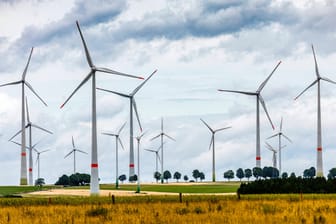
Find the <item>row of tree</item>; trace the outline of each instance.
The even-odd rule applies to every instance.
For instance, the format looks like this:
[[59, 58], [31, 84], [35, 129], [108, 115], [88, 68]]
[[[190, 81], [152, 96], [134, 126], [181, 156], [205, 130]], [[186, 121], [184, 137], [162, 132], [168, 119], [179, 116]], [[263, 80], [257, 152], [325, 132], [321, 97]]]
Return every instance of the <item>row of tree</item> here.
[[77, 173], [69, 176], [65, 175], [65, 174], [60, 177], [59, 178], [55, 184], [55, 185], [72, 186], [80, 186], [89, 185], [90, 183], [90, 176], [91, 175], [82, 173]]
[[261, 179], [251, 182], [247, 183], [242, 183], [239, 189], [238, 188], [238, 193], [243, 194], [264, 194], [297, 193], [336, 193], [336, 179], [328, 179], [328, 180], [323, 177], [311, 178], [305, 178], [301, 177], [278, 178], [272, 179], [265, 179], [261, 180]]

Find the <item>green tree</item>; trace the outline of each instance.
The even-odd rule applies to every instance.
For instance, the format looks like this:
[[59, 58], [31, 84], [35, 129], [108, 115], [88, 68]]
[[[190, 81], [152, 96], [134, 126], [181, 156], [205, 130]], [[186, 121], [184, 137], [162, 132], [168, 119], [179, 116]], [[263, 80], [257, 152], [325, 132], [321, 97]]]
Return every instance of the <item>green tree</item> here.
[[241, 181], [241, 179], [244, 178], [245, 175], [243, 170], [244, 169], [241, 168], [237, 169], [236, 173], [236, 177], [240, 179], [240, 183]]
[[125, 174], [120, 175], [118, 178], [120, 182], [121, 180], [122, 184], [127, 178]]
[[333, 168], [329, 170], [328, 179], [335, 179], [336, 177], [336, 168]]
[[172, 177], [170, 171], [166, 170], [167, 171], [164, 171], [163, 175], [163, 179], [165, 179], [168, 184], [168, 179], [170, 179]]
[[231, 170], [227, 170], [229, 171], [224, 172], [224, 178], [228, 179], [229, 182], [231, 178], [232, 180], [234, 177], [234, 172]]
[[200, 172], [198, 171], [200, 170], [197, 169], [193, 170], [192, 175], [196, 181], [197, 183], [197, 180], [199, 177]]
[[180, 173], [176, 171], [173, 176], [174, 180], [175, 178], [178, 183], [179, 179], [181, 179], [181, 173]]
[[64, 174], [65, 175], [63, 175], [60, 177], [59, 178], [55, 184], [56, 185], [61, 185], [66, 186], [70, 185], [70, 183], [69, 176], [68, 176]]
[[202, 182], [205, 178], [205, 174], [202, 172], [199, 173], [199, 177], [201, 181]]
[[283, 180], [284, 179], [287, 179], [288, 177], [288, 173], [287, 172], [283, 172], [281, 176]]
[[42, 188], [43, 185], [45, 185], [45, 181], [44, 178], [39, 178], [35, 180], [35, 186], [37, 186], [41, 188]]
[[156, 171], [154, 174], [154, 177], [156, 180], [157, 183], [161, 178], [161, 176], [160, 172]]
[[259, 167], [254, 167], [252, 170], [253, 175], [256, 179], [260, 179], [258, 178], [262, 177], [263, 172], [261, 168]]
[[183, 175], [185, 176], [183, 178], [186, 183], [189, 179], [187, 175]]
[[316, 176], [316, 169], [314, 167], [310, 167], [309, 169], [304, 170], [303, 175], [304, 178], [312, 178]]
[[248, 168], [249, 169], [245, 169], [244, 172], [245, 176], [248, 180], [249, 182], [249, 179], [252, 175], [252, 170]]
[[290, 178], [295, 179], [296, 177], [295, 173], [293, 171], [290, 175]]
[[138, 181], [137, 180], [137, 176], [135, 173], [134, 175], [129, 177], [129, 181], [132, 182]]
[[80, 181], [79, 176], [79, 174], [77, 173], [75, 174], [73, 174], [69, 176], [69, 181], [71, 186], [79, 186]]

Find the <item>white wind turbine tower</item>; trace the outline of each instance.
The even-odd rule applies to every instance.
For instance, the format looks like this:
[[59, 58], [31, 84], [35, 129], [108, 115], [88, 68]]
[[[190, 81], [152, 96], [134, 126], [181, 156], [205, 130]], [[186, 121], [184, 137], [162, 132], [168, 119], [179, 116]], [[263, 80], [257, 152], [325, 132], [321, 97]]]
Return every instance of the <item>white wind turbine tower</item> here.
[[142, 87], [157, 71], [156, 69], [152, 74], [137, 87], [130, 94], [126, 94], [114, 91], [108, 90], [101, 88], [96, 88], [99, 90], [115, 94], [124, 97], [131, 99], [130, 100], [130, 147], [129, 167], [129, 177], [133, 177], [135, 173], [134, 168], [135, 168], [134, 163], [134, 149], [133, 124], [133, 108], [140, 128], [141, 133], [142, 129], [138, 113], [135, 98], [134, 100], [135, 95]]
[[[160, 161], [161, 164], [161, 160], [159, 156], [159, 152], [161, 148], [161, 145], [157, 150], [147, 149], [143, 149], [150, 152], [155, 153], [156, 163], [156, 167], [155, 172], [158, 172], [158, 162]], [[163, 145], [165, 144], [164, 142]]]
[[[52, 132], [37, 125], [31, 122], [29, 114], [28, 101], [26, 96], [26, 107], [27, 121], [27, 125], [24, 127], [28, 129], [29, 135], [29, 147], [27, 147], [29, 150], [29, 170], [28, 168], [29, 174], [29, 185], [34, 185], [33, 178], [33, 158], [32, 153], [33, 149], [32, 140], [32, 127], [39, 129], [50, 134], [54, 134]], [[20, 129], [14, 136], [13, 136], [8, 140], [10, 141], [16, 137], [16, 136], [22, 132]]]
[[140, 142], [142, 137], [144, 136], [145, 132], [140, 135], [136, 137], [135, 137], [137, 141], [137, 169], [138, 173], [137, 180], [137, 188], [136, 193], [140, 193], [140, 149], [139, 151], [140, 147]]
[[281, 138], [282, 136], [286, 139], [291, 143], [292, 143], [291, 139], [290, 139], [284, 134], [283, 134], [282, 130], [283, 118], [281, 117], [280, 127], [279, 132], [267, 138], [268, 139], [278, 136], [278, 145], [279, 161], [279, 173], [281, 176], [282, 168], [282, 162], [281, 157], [282, 159], [281, 152], [282, 147], [283, 149]]
[[227, 129], [231, 128], [232, 127], [228, 127], [216, 129], [212, 129], [209, 124], [208, 124], [202, 119], [200, 119], [204, 124], [210, 131], [212, 134], [211, 140], [210, 143], [209, 150], [211, 150], [211, 145], [212, 147], [212, 181], [215, 182], [216, 182], [215, 165], [215, 136], [216, 132], [218, 132]]
[[124, 148], [124, 147], [120, 138], [120, 134], [126, 124], [126, 121], [120, 128], [117, 133], [118, 134], [107, 133], [105, 132], [101, 134], [109, 136], [114, 136], [116, 139], [116, 157], [115, 155], [116, 159], [116, 189], [118, 189], [119, 185], [118, 167], [118, 144], [120, 144], [123, 150]]
[[174, 141], [175, 141], [175, 139], [171, 137], [165, 133], [164, 134], [163, 127], [163, 118], [161, 118], [161, 133], [154, 137], [150, 139], [151, 141], [159, 137], [161, 137], [161, 148], [160, 146], [161, 150], [161, 183], [165, 182], [164, 181], [163, 176], [163, 161], [164, 163], [163, 154], [163, 137], [165, 136], [170, 139]]
[[278, 67], [280, 65], [281, 61], [280, 61], [269, 75], [264, 82], [262, 82], [256, 92], [236, 91], [232, 90], [228, 90], [218, 89], [218, 91], [229, 92], [237, 93], [246, 95], [255, 96], [256, 96], [256, 167], [261, 167], [261, 163], [260, 144], [260, 117], [259, 104], [260, 102], [262, 106], [273, 129], [274, 129], [274, 126], [268, 113], [263, 97], [261, 96], [261, 92], [270, 78]]
[[143, 78], [115, 71], [107, 68], [97, 67], [93, 64], [92, 60], [90, 55], [86, 44], [80, 28], [78, 21], [76, 21], [77, 26], [84, 48], [86, 56], [87, 61], [90, 68], [90, 72], [89, 73], [61, 106], [61, 109], [65, 105], [78, 90], [92, 77], [92, 88], [91, 92], [92, 96], [92, 137], [91, 144], [92, 142], [91, 159], [91, 170], [90, 187], [91, 195], [95, 195], [99, 194], [99, 185], [98, 162], [97, 138], [97, 128], [96, 105], [96, 73], [97, 71], [106, 73], [111, 74], [129, 77], [143, 79]]
[[321, 115], [320, 94], [320, 81], [323, 80], [331, 83], [336, 84], [336, 82], [335, 82], [330, 79], [325, 77], [321, 77], [319, 71], [315, 53], [313, 45], [312, 44], [312, 49], [314, 58], [315, 66], [316, 80], [314, 81], [306, 88], [296, 97], [295, 96], [295, 100], [299, 98], [304, 92], [317, 83], [317, 134], [317, 169], [316, 176], [319, 177], [323, 177], [323, 168], [322, 149], [322, 141], [321, 120]]
[[76, 174], [76, 153], [77, 151], [84, 154], [89, 154], [81, 150], [77, 149], [75, 145], [73, 135], [72, 138], [72, 145], [73, 149], [64, 157], [64, 159], [71, 155], [73, 152], [74, 156], [73, 158], [74, 160], [74, 174]]
[[20, 181], [20, 185], [27, 185], [27, 169], [26, 148], [26, 142], [25, 123], [25, 86], [29, 88], [41, 101], [43, 104], [47, 106], [47, 104], [40, 97], [35, 91], [31, 85], [26, 81], [26, 75], [31, 58], [33, 51], [33, 47], [32, 47], [26, 66], [23, 72], [21, 80], [4, 84], [0, 85], [0, 87], [11, 85], [21, 84], [21, 162]]

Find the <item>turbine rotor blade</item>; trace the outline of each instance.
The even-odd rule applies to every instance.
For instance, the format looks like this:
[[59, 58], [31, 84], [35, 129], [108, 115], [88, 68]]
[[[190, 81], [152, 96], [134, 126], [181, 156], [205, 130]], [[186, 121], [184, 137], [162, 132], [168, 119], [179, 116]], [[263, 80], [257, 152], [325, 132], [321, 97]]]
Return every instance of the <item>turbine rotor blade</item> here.
[[280, 132], [282, 132], [282, 127], [283, 121], [283, 117], [281, 117], [280, 128]]
[[318, 71], [318, 66], [315, 53], [313, 45], [312, 44], [312, 48], [314, 59], [315, 67], [315, 71], [317, 78], [320, 78], [319, 69]]
[[92, 72], [90, 72], [84, 79], [71, 94], [67, 99], [61, 106], [60, 108], [63, 108], [64, 106], [72, 97], [81, 87], [83, 85], [89, 80], [92, 74]]
[[31, 124], [31, 126], [37, 128], [50, 134], [54, 134], [52, 132], [37, 125], [33, 124]]
[[336, 84], [336, 82], [330, 79], [325, 77], [321, 77], [322, 80], [329, 82], [333, 84]]
[[79, 31], [82, 42], [82, 43], [84, 47], [86, 58], [88, 63], [91, 68], [94, 67], [91, 57], [89, 53], [89, 51], [83, 36], [82, 32], [80, 28], [79, 22], [77, 20], [76, 23], [78, 30]]
[[263, 88], [264, 88], [268, 81], [276, 70], [277, 70], [278, 66], [282, 63], [281, 62], [280, 60], [278, 63], [270, 74], [266, 79], [264, 82], [262, 82], [257, 91], [257, 92], [261, 92]]
[[132, 103], [136, 116], [139, 126], [141, 132], [142, 132], [142, 128], [141, 123], [140, 121], [138, 112], [136, 103], [134, 99], [133, 98]]
[[295, 100], [298, 99], [302, 94], [314, 85], [320, 80], [317, 79], [306, 88], [297, 96], [293, 99]]
[[214, 131], [204, 120], [200, 118], [200, 120], [207, 126], [205, 127], [209, 127], [208, 128], [211, 132], [215, 132]]
[[41, 102], [46, 106], [48, 106], [45, 102], [36, 92], [30, 84], [26, 81], [24, 81], [24, 83], [33, 93], [36, 97], [38, 97]]
[[143, 149], [150, 152], [155, 152], [156, 154], [157, 151], [149, 149]]
[[211, 146], [212, 146], [214, 140], [214, 136], [212, 135], [209, 147], [209, 150], [211, 150]]
[[48, 151], [50, 151], [50, 149], [46, 149], [48, 150], [41, 151], [40, 154], [44, 153]]
[[75, 145], [73, 135], [72, 137], [72, 143], [73, 149], [75, 149]]
[[150, 141], [155, 140], [153, 139], [157, 138], [161, 136], [161, 133], [156, 136], [150, 139]]
[[231, 126], [230, 127], [226, 127], [217, 129], [213, 132], [216, 132], [228, 129], [233, 128]]
[[75, 151], [73, 150], [71, 150], [64, 158], [64, 159], [70, 155]]
[[84, 154], [89, 154], [87, 152], [77, 149], [75, 150]]
[[138, 87], [134, 89], [132, 93], [130, 95], [134, 96], [142, 87], [157, 71], [156, 69], [148, 78], [141, 83]]
[[28, 105], [28, 100], [26, 95], [26, 110], [27, 118], [27, 122], [30, 123], [30, 119]]
[[257, 93], [253, 92], [239, 91], [232, 90], [218, 89], [218, 91], [223, 92], [229, 92], [242, 94], [249, 95], [257, 95]]
[[14, 85], [22, 83], [22, 81], [14, 81], [16, 82], [12, 82], [0, 85], [0, 87], [11, 85]]
[[22, 81], [25, 81], [25, 79], [28, 68], [31, 58], [33, 51], [34, 48], [32, 46], [30, 53], [27, 63], [22, 75]]
[[106, 133], [100, 133], [104, 135], [112, 136], [116, 137], [117, 135], [116, 134], [108, 133], [104, 132]]
[[164, 133], [162, 134], [164, 135], [170, 139], [174, 141], [177, 141], [175, 139], [168, 135]]
[[292, 142], [292, 140], [286, 136], [287, 135], [282, 134], [283, 137], [287, 139], [291, 144]]
[[99, 90], [111, 93], [115, 94], [120, 96], [129, 98], [131, 96], [126, 94], [125, 94], [114, 91], [101, 88], [98, 87], [95, 89]]
[[261, 95], [259, 95], [259, 102], [261, 103], [264, 110], [271, 125], [273, 130], [274, 130], [274, 126], [272, 122], [266, 107], [266, 105]]
[[279, 133], [277, 133], [267, 138], [268, 139], [275, 137], [279, 135]]
[[122, 142], [120, 138], [118, 136], [118, 141], [121, 146], [124, 151], [125, 149]]
[[266, 146], [266, 148], [267, 148], [272, 151], [276, 151], [275, 150], [269, 143], [265, 142]]
[[[16, 137], [16, 136], [22, 132], [22, 130], [20, 130], [12, 136], [8, 141], [10, 141]], [[12, 140], [12, 142], [13, 142], [13, 141]]]
[[94, 69], [97, 71], [103, 72], [105, 73], [112, 74], [116, 75], [129, 77], [132, 78], [140, 79], [144, 79], [143, 77], [139, 76], [132, 75], [120, 72], [106, 68], [98, 67]]
[[125, 122], [121, 127], [118, 132], [118, 134], [119, 136], [121, 132], [125, 126], [127, 122]]

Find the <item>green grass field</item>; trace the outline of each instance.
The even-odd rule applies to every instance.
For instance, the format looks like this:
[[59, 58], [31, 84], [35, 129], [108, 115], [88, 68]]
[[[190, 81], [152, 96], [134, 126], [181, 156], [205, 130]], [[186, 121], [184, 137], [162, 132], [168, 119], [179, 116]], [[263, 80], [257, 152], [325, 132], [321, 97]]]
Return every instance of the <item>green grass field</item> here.
[[[198, 193], [202, 194], [207, 193], [231, 193], [236, 192], [240, 185], [240, 183], [219, 183], [215, 184], [211, 183], [205, 184], [194, 184], [182, 185], [171, 183], [169, 184], [147, 184], [141, 185], [141, 191], [159, 192], [180, 193]], [[117, 190], [124, 190], [135, 191], [136, 189], [136, 185], [132, 184], [123, 184], [118, 186], [121, 187]], [[101, 189], [111, 190], [115, 189], [115, 185], [101, 185]]]

